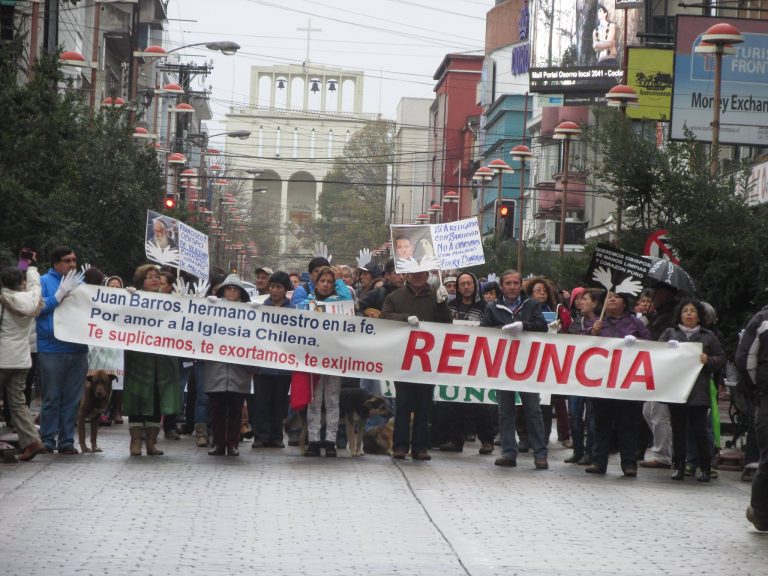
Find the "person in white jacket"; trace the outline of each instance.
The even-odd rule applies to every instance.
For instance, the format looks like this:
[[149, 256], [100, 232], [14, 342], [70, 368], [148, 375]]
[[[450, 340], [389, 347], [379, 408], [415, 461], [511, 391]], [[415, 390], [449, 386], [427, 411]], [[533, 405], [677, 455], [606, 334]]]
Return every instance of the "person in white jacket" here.
[[24, 461], [30, 460], [45, 450], [26, 402], [25, 393], [26, 377], [31, 365], [30, 334], [35, 330], [35, 318], [41, 307], [41, 289], [39, 272], [31, 265], [26, 272], [26, 286], [23, 285], [25, 274], [16, 268], [11, 267], [0, 270], [0, 353], [0, 389], [6, 388], [9, 407], [12, 419], [19, 437], [19, 442], [22, 449], [18, 459]]

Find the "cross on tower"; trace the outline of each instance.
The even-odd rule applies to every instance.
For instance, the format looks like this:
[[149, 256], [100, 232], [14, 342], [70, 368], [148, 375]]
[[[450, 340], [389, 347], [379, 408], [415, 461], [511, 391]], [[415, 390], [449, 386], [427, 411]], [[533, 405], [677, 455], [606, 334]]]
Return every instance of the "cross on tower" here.
[[310, 46], [311, 32], [315, 31], [316, 32], [321, 32], [323, 29], [316, 28], [312, 28], [311, 23], [311, 19], [308, 19], [308, 24], [306, 28], [296, 28], [297, 31], [307, 32], [307, 49], [306, 53], [305, 64], [310, 64]]

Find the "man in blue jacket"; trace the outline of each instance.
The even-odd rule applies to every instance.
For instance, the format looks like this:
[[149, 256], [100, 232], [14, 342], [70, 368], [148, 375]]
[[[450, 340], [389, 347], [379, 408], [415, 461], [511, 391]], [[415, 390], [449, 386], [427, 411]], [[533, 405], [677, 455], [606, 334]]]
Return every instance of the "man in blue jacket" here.
[[[502, 294], [496, 302], [487, 305], [480, 326], [500, 327], [504, 333], [513, 338], [523, 331], [547, 332], [547, 325], [538, 302], [530, 298], [522, 291], [522, 275], [515, 270], [508, 270], [502, 273], [500, 280]], [[502, 456], [495, 461], [496, 466], [515, 467], [517, 463], [518, 445], [516, 437], [516, 420], [515, 391], [498, 390], [499, 424]], [[548, 453], [540, 402], [539, 393], [519, 392], [525, 416], [531, 445], [534, 451], [534, 463], [536, 469], [548, 469]]]
[[68, 343], [57, 339], [54, 335], [53, 312], [62, 300], [80, 283], [82, 275], [76, 274], [77, 257], [70, 247], [56, 247], [51, 254], [51, 269], [41, 277], [42, 297], [44, 306], [37, 320], [38, 359], [40, 372], [42, 399], [40, 418], [40, 436], [47, 450], [52, 452], [56, 448], [60, 454], [79, 454], [74, 445], [75, 420], [88, 368], [88, 349], [86, 345]]

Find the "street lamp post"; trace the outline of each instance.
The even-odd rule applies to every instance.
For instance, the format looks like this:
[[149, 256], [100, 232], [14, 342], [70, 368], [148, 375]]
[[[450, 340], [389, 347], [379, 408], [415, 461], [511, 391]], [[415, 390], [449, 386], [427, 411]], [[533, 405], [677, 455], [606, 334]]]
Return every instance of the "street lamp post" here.
[[[618, 108], [620, 113], [625, 117], [629, 106], [637, 106], [639, 98], [638, 94], [634, 89], [626, 85], [620, 84], [610, 89], [606, 95], [606, 99], [609, 106]], [[618, 193], [617, 206], [616, 235], [617, 244], [621, 233], [623, 218], [623, 191], [621, 188]]]
[[490, 161], [487, 166], [494, 174], [498, 179], [498, 187], [496, 205], [495, 209], [497, 213], [495, 219], [495, 231], [498, 235], [500, 228], [500, 216], [498, 213], [498, 208], [501, 204], [502, 197], [503, 175], [505, 173], [514, 173], [514, 171], [503, 159], [500, 158]]
[[702, 36], [699, 45], [695, 47], [695, 52], [704, 55], [713, 54], [715, 58], [714, 98], [712, 107], [713, 111], [711, 153], [712, 158], [710, 170], [712, 178], [716, 178], [718, 173], [719, 159], [721, 82], [722, 74], [722, 59], [724, 55], [733, 55], [737, 52], [733, 45], [744, 42], [743, 34], [734, 26], [727, 23], [718, 23], [706, 30]]
[[460, 196], [458, 192], [453, 190], [445, 192], [443, 199], [446, 204], [452, 207], [456, 207], [455, 217], [454, 215], [453, 208], [450, 212], [451, 214], [450, 218], [453, 218], [449, 221], [455, 221], [459, 219], [459, 213], [458, 213], [460, 202]]
[[203, 194], [206, 194], [207, 200], [207, 186], [205, 166], [205, 161], [208, 150], [208, 145], [211, 138], [224, 135], [228, 137], [235, 138], [242, 140], [250, 138], [251, 132], [247, 130], [234, 130], [210, 135], [206, 133], [189, 135], [188, 137], [194, 144], [199, 146], [201, 150], [200, 156], [199, 175], [200, 186]]
[[485, 204], [485, 200], [484, 191], [486, 182], [492, 180], [493, 176], [493, 171], [489, 168], [485, 166], [480, 166], [475, 172], [472, 177], [472, 180], [480, 183], [480, 201], [479, 212], [480, 220], [479, 225], [482, 235], [483, 227], [483, 223]]
[[441, 206], [437, 201], [433, 201], [428, 211], [430, 215], [430, 219], [432, 223], [438, 223], [438, 216], [442, 210]]
[[520, 187], [519, 202], [517, 203], [518, 215], [518, 235], [517, 258], [517, 271], [522, 274], [523, 266], [523, 248], [524, 240], [523, 236], [524, 214], [525, 178], [526, 163], [533, 155], [529, 148], [523, 144], [511, 148], [510, 155], [515, 159], [519, 161], [521, 166], [520, 181]]
[[564, 250], [566, 227], [566, 212], [568, 185], [568, 178], [570, 147], [571, 140], [577, 140], [581, 132], [581, 128], [575, 122], [569, 121], [564, 121], [554, 128], [554, 139], [564, 141], [563, 164], [563, 172], [562, 181], [563, 189], [561, 209], [560, 235], [559, 252], [562, 258]]

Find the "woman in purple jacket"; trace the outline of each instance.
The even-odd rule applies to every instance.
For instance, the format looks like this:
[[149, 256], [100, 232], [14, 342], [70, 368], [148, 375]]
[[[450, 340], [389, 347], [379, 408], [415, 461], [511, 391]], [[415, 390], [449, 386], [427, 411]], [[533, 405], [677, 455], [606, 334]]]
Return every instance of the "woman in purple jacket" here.
[[[623, 475], [630, 477], [637, 476], [638, 437], [642, 419], [642, 401], [595, 398], [593, 402], [595, 421], [595, 441], [593, 449], [593, 464], [585, 469], [587, 473], [605, 475], [607, 468], [613, 430], [617, 431]], [[604, 317], [584, 326], [584, 333], [595, 336], [615, 338], [623, 338], [627, 346], [633, 345], [637, 339], [652, 340], [651, 335], [643, 323], [631, 313], [627, 295], [609, 292], [604, 305], [605, 313]]]

